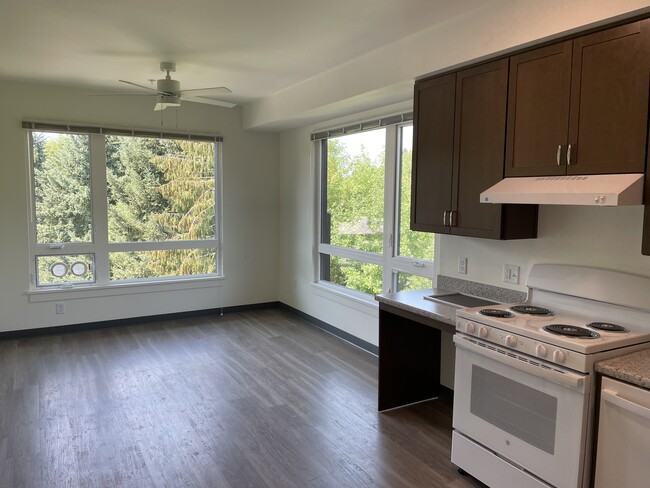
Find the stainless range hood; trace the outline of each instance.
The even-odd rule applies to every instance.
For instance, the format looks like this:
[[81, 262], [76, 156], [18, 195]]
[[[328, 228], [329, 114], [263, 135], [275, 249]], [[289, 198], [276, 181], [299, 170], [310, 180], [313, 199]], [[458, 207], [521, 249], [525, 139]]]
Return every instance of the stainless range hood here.
[[610, 174], [605, 175], [546, 176], [538, 177], [520, 177], [506, 178], [480, 194], [480, 202], [485, 203], [543, 204], [558, 205], [584, 205], [607, 206], [638, 205], [643, 204], [644, 174]]

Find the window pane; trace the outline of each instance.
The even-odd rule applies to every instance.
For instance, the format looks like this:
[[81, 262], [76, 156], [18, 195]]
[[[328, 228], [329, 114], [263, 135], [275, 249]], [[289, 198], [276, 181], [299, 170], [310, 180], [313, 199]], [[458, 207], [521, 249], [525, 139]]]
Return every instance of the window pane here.
[[90, 283], [95, 281], [95, 277], [94, 254], [78, 254], [76, 255], [36, 256], [36, 286], [43, 286], [68, 283]]
[[424, 277], [407, 273], [401, 272], [397, 272], [397, 286], [396, 291], [405, 291], [426, 289], [432, 287], [432, 278]]
[[410, 230], [411, 185], [413, 126], [401, 127], [401, 131], [400, 172], [400, 188], [398, 197], [399, 215], [399, 236], [397, 246], [397, 255], [426, 260], [434, 260], [434, 233], [417, 232]]
[[177, 276], [184, 276], [208, 274], [216, 273], [216, 249], [191, 249], [123, 252], [109, 253], [110, 275], [110, 280], [122, 280]]
[[214, 143], [206, 142], [119, 136], [106, 136], [106, 154], [108, 193], [108, 221], [110, 242], [130, 242], [211, 239], [215, 238], [215, 198]]
[[85, 135], [42, 132], [32, 132], [32, 145], [37, 243], [59, 243], [92, 242], [90, 177], [90, 161], [89, 136]]
[[323, 174], [322, 203], [322, 242], [338, 246], [377, 253], [383, 253], [384, 174], [386, 129], [380, 129], [328, 139], [325, 143], [326, 157]]
[[328, 281], [355, 290], [373, 295], [382, 292], [382, 270], [381, 266], [369, 263], [323, 254], [321, 254], [321, 280]]

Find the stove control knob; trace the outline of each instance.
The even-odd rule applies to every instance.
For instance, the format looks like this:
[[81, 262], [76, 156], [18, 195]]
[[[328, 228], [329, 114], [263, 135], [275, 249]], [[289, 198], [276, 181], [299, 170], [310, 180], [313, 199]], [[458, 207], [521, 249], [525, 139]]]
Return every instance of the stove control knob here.
[[474, 333], [476, 328], [474, 323], [469, 321], [468, 320], [466, 327], [466, 329], [467, 333], [472, 334]]
[[565, 356], [564, 352], [560, 351], [561, 350], [557, 350], [553, 352], [553, 361], [557, 363], [563, 363], [565, 360]]
[[488, 330], [486, 327], [480, 327], [478, 333], [479, 331], [479, 336], [482, 338], [487, 338], [488, 336], [489, 331]]
[[515, 348], [517, 344], [517, 339], [515, 336], [511, 335], [507, 335], [505, 338], [505, 342], [506, 346], [513, 348]]
[[545, 346], [544, 345], [538, 344], [535, 349], [535, 354], [539, 357], [546, 357], [547, 353], [547, 350]]

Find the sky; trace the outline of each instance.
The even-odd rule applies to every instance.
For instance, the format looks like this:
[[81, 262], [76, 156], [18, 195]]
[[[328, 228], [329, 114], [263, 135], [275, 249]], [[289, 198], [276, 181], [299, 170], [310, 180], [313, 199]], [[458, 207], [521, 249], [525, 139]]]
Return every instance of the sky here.
[[[372, 160], [376, 160], [378, 156], [384, 153], [386, 141], [386, 129], [382, 128], [343, 136], [336, 138], [345, 146], [348, 153], [353, 157], [361, 152], [362, 146], [370, 156]], [[412, 126], [404, 126], [402, 134], [402, 144], [403, 150], [412, 150], [412, 143], [413, 137]]]

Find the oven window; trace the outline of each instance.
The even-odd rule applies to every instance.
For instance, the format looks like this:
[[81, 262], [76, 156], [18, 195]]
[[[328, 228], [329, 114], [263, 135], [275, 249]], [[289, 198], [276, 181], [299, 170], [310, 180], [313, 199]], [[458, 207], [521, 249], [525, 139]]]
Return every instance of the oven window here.
[[557, 398], [475, 365], [472, 368], [470, 412], [474, 415], [531, 445], [553, 455], [555, 437], [557, 413]]

